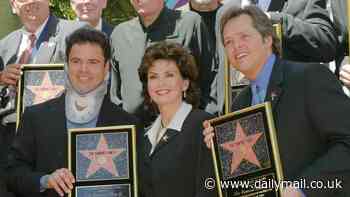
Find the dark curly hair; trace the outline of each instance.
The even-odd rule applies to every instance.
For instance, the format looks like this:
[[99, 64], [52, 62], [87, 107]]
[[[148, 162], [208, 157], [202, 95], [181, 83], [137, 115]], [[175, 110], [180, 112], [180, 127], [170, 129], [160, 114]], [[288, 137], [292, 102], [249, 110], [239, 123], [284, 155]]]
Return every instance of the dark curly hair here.
[[157, 107], [153, 104], [147, 90], [148, 82], [148, 74], [149, 70], [153, 65], [154, 61], [161, 59], [173, 61], [176, 65], [180, 72], [182, 78], [189, 81], [189, 86], [186, 92], [186, 96], [184, 99], [187, 103], [192, 104], [194, 108], [197, 108], [199, 104], [199, 90], [196, 84], [196, 81], [198, 76], [198, 72], [196, 64], [194, 58], [188, 50], [184, 48], [180, 44], [163, 41], [155, 44], [147, 48], [144, 55], [142, 60], [141, 65], [138, 70], [140, 80], [142, 83], [143, 89], [142, 94], [145, 100], [145, 104], [152, 109], [158, 111]]

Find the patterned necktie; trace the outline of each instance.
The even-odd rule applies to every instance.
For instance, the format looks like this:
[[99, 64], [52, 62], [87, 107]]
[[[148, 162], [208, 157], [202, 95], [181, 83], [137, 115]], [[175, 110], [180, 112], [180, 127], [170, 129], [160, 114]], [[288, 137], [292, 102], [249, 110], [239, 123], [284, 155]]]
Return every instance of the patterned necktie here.
[[36, 38], [35, 34], [30, 34], [29, 37], [29, 44], [28, 44], [26, 49], [23, 52], [19, 60], [19, 64], [25, 64], [29, 63], [29, 62], [31, 58], [32, 52], [35, 45]]

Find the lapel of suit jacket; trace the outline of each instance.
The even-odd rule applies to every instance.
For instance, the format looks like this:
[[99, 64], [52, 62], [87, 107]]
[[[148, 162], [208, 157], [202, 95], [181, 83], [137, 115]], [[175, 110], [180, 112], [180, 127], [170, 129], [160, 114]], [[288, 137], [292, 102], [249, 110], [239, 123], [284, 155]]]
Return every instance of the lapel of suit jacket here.
[[179, 131], [172, 129], [170, 129], [168, 128], [156, 146], [152, 154], [150, 155], [152, 156], [156, 154], [157, 154], [158, 151], [162, 148], [169, 143], [169, 141], [173, 140], [175, 137], [179, 132]]
[[43, 31], [38, 40], [37, 45], [38, 51], [36, 57], [36, 62], [34, 63], [47, 63], [51, 62], [53, 56], [56, 49], [57, 43], [56, 38], [59, 31], [58, 26], [59, 21], [55, 16], [51, 15], [50, 15], [47, 23], [43, 30]]
[[107, 126], [112, 123], [113, 123], [113, 119], [115, 119], [115, 117], [113, 117], [113, 112], [111, 111], [111, 107], [112, 103], [110, 102], [108, 94], [104, 97], [101, 107], [100, 111], [98, 115], [98, 120], [96, 126], [98, 127], [103, 126]]
[[[187, 121], [189, 120], [192, 113], [192, 109], [191, 111], [187, 116], [184, 121], [181, 127], [181, 131], [178, 131], [174, 129], [168, 128], [156, 146], [154, 150], [151, 155], [151, 157], [152, 157], [157, 154], [157, 152], [167, 145], [170, 141], [175, 140], [176, 136], [181, 132], [184, 132], [185, 128], [186, 124], [187, 126]], [[146, 146], [145, 148], [147, 148], [144, 150], [148, 151], [149, 154], [151, 147]], [[144, 140], [148, 140], [148, 137], [149, 136], [145, 136], [147, 139]], [[146, 149], [148, 148], [149, 150]]]
[[243, 89], [239, 94], [235, 100], [234, 98], [231, 109], [232, 111], [236, 111], [247, 107], [251, 106], [252, 95], [250, 89], [250, 85], [249, 85]]
[[50, 115], [49, 122], [42, 124], [46, 124], [49, 125], [48, 128], [53, 128], [47, 131], [51, 133], [53, 141], [52, 144], [54, 150], [57, 151], [59, 158], [56, 158], [59, 160], [56, 167], [68, 166], [67, 158], [68, 148], [68, 131], [66, 123], [65, 106], [65, 94], [62, 94], [60, 97], [56, 98], [54, 102], [51, 106], [49, 110], [51, 111]]
[[56, 35], [57, 26], [59, 21], [55, 16], [51, 15], [50, 15], [46, 25], [45, 26], [42, 32], [42, 33], [38, 39], [36, 48], [39, 48], [41, 43], [49, 41], [50, 38], [56, 36], [55, 33]]
[[12, 43], [10, 44], [14, 47], [8, 47], [8, 52], [6, 52], [10, 55], [8, 57], [4, 57], [3, 61], [5, 66], [9, 64], [12, 64], [17, 63], [18, 59], [19, 61], [19, 54], [18, 54], [22, 38], [22, 35], [21, 30], [17, 30], [15, 34], [13, 36], [9, 41], [8, 43]]
[[283, 82], [284, 78], [283, 73], [283, 62], [281, 59], [277, 58], [276, 58], [271, 75], [269, 82], [268, 88], [266, 94], [265, 101], [270, 101], [272, 106], [273, 111], [275, 111], [277, 104], [278, 104], [283, 93]]
[[61, 94], [63, 95], [59, 97], [57, 102], [58, 102], [57, 108], [55, 109], [60, 115], [58, 117], [55, 121], [56, 121], [60, 123], [59, 125], [61, 125], [61, 126], [60, 130], [61, 129], [65, 131], [67, 130], [67, 126], [66, 111], [65, 113], [66, 109], [66, 102], [65, 97], [66, 99], [66, 94]]
[[102, 21], [102, 30], [101, 28], [102, 32], [106, 33], [106, 34], [109, 38], [112, 32], [113, 28], [113, 27], [103, 20]]
[[56, 119], [55, 117], [55, 122], [57, 122], [59, 126], [59, 130], [64, 132], [67, 133], [66, 117], [65, 112], [65, 93], [58, 97], [56, 101], [57, 103], [53, 109], [54, 113], [58, 114], [57, 115]]

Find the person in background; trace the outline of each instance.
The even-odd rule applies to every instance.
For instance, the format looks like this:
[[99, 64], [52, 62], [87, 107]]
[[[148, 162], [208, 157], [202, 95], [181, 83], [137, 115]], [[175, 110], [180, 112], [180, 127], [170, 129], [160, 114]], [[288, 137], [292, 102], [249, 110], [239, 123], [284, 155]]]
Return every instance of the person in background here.
[[70, 0], [72, 9], [78, 18], [79, 21], [85, 21], [89, 23], [90, 25], [96, 29], [101, 31], [107, 34], [109, 38], [113, 30], [113, 26], [109, 24], [104, 20], [102, 18], [102, 13], [104, 8], [106, 8], [108, 0]]
[[216, 18], [217, 12], [222, 5], [220, 0], [190, 0], [189, 3], [190, 10], [195, 12], [199, 14], [202, 18], [202, 19], [206, 26], [209, 32], [209, 36], [215, 45], [216, 41], [215, 29], [216, 23]]
[[217, 114], [216, 113], [220, 112], [218, 105], [219, 106], [223, 106], [218, 99], [218, 97], [221, 98], [218, 94], [216, 87], [216, 84], [221, 81], [218, 77], [217, 72], [219, 64], [219, 57], [217, 51], [216, 36], [215, 29], [217, 25], [217, 13], [220, 8], [222, 4], [220, 0], [190, 0], [188, 4], [189, 4], [189, 9], [194, 12], [198, 13], [202, 18], [202, 20], [205, 24], [208, 30], [209, 34], [209, 38], [208, 42], [212, 42], [212, 48], [214, 52], [214, 66], [212, 70], [215, 71], [214, 76], [215, 76], [211, 84], [210, 97], [215, 102], [209, 102], [206, 108], [206, 111]]
[[177, 197], [181, 196], [186, 197], [216, 197], [215, 190], [205, 190], [205, 179], [214, 176], [213, 166], [210, 153], [203, 142], [203, 138], [201, 134], [203, 121], [212, 118], [212, 115], [202, 110], [197, 109], [199, 102], [199, 93], [195, 83], [198, 73], [193, 56], [179, 44], [165, 42], [161, 42], [147, 48], [140, 67], [138, 70], [143, 89], [143, 95], [147, 104], [151, 109], [156, 110], [159, 114], [157, 118], [146, 132], [140, 136], [139, 142], [140, 174], [141, 196], [148, 197]]
[[213, 70], [213, 60], [214, 54], [212, 50], [211, 42], [208, 42], [209, 38], [207, 29], [198, 14], [190, 11], [184, 11], [172, 10], [165, 7], [163, 0], [146, 0], [144, 1], [132, 0], [131, 3], [139, 16], [116, 26], [111, 36], [112, 50], [112, 68], [111, 91], [112, 101], [123, 106], [123, 108], [130, 113], [137, 114], [141, 119], [150, 116], [144, 108], [142, 94], [142, 85], [138, 77], [137, 70], [139, 67], [146, 48], [154, 43], [161, 41], [169, 41], [179, 43], [190, 50], [195, 58], [199, 70], [199, 76], [197, 80], [201, 93], [200, 107], [203, 109], [211, 102], [215, 102], [210, 96], [211, 83], [215, 74]]

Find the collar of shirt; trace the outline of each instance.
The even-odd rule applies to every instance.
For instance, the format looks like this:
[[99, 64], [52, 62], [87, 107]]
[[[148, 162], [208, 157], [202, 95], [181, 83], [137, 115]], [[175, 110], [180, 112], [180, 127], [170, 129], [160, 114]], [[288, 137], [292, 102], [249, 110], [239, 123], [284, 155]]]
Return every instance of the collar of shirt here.
[[275, 64], [276, 56], [273, 54], [269, 56], [266, 63], [264, 64], [262, 69], [259, 73], [256, 79], [251, 81], [251, 85], [255, 85], [257, 86], [263, 91], [262, 94], [264, 97], [265, 98], [269, 81], [272, 72], [273, 66], [274, 62]]
[[97, 116], [90, 121], [86, 123], [81, 123], [83, 124], [73, 122], [67, 119], [66, 118], [66, 123], [67, 129], [80, 128], [95, 128], [97, 124], [98, 120], [98, 116]]
[[164, 24], [168, 24], [168, 21], [171, 20], [167, 18], [169, 10], [165, 5], [164, 7], [155, 21], [147, 27], [145, 27], [140, 17], [139, 16], [139, 21], [142, 27], [145, 32], [148, 32]]
[[[185, 102], [182, 102], [181, 106], [180, 107], [175, 114], [170, 123], [166, 128], [169, 129], [175, 130], [179, 132], [181, 132], [181, 129], [186, 118], [191, 111], [192, 109], [192, 105]], [[153, 147], [156, 143], [156, 141], [157, 135], [161, 127], [161, 117], [160, 114], [152, 125], [150, 129], [145, 133], [145, 136], [149, 136], [148, 137]]]
[[[41, 26], [38, 26], [40, 27], [36, 30], [35, 34], [36, 38], [37, 41], [40, 36], [44, 28], [48, 21], [50, 16], [49, 15]], [[29, 36], [33, 33], [28, 32], [23, 26], [22, 31], [22, 36], [23, 34], [21, 44], [22, 46], [23, 42], [24, 40], [25, 42], [23, 43], [27, 43], [29, 39]]]
[[[102, 31], [102, 18], [100, 18], [98, 24], [93, 28], [96, 30]], [[78, 19], [80, 18], [77, 18], [77, 21], [85, 22], [87, 21], [82, 21]]]
[[[24, 27], [21, 30], [22, 36], [18, 53], [18, 57], [20, 57], [24, 50], [28, 47], [28, 43], [30, 43], [29, 38], [29, 36], [33, 33], [28, 32]], [[36, 46], [36, 42], [37, 42], [42, 32], [48, 21], [50, 16], [47, 17], [47, 18], [41, 26], [37, 29], [35, 33], [36, 38], [35, 45], [33, 46]], [[33, 53], [35, 53], [36, 47], [34, 49]]]

